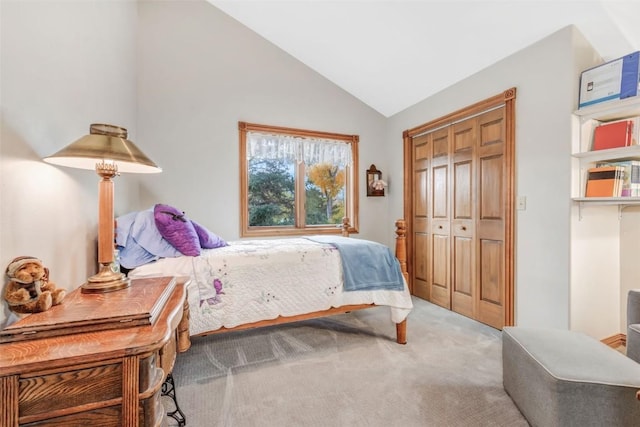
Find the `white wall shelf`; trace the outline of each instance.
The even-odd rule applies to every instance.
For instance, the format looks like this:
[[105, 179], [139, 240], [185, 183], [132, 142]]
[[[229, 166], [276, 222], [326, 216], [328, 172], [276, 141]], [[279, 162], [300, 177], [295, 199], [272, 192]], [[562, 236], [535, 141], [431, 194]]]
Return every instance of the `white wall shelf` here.
[[579, 220], [582, 220], [582, 209], [586, 206], [609, 206], [613, 205], [618, 206], [618, 219], [621, 219], [623, 210], [628, 207], [636, 206], [640, 206], [640, 197], [577, 197], [572, 199], [572, 201], [579, 203], [579, 211], [578, 216]]
[[574, 117], [576, 121], [578, 134], [578, 144], [574, 148], [572, 157], [576, 159], [577, 168], [574, 169], [576, 186], [575, 186], [572, 200], [581, 204], [586, 203], [593, 205], [614, 205], [619, 204], [624, 206], [640, 204], [640, 197], [585, 197], [586, 180], [589, 169], [595, 167], [598, 162], [640, 160], [640, 129], [634, 129], [634, 145], [616, 148], [600, 150], [591, 150], [592, 144], [592, 136], [596, 127], [604, 122], [629, 118], [640, 116], [640, 95], [622, 100], [600, 103], [574, 111]]
[[573, 201], [587, 204], [612, 205], [640, 205], [640, 197], [577, 197], [572, 199]]
[[574, 111], [574, 115], [586, 120], [587, 119], [595, 119], [601, 121], [615, 120], [640, 115], [640, 96], [636, 96], [621, 100], [605, 102], [596, 104]]
[[633, 146], [617, 148], [592, 151], [586, 151], [574, 153], [573, 156], [581, 160], [581, 163], [589, 163], [607, 160], [640, 160], [640, 145], [631, 145]]

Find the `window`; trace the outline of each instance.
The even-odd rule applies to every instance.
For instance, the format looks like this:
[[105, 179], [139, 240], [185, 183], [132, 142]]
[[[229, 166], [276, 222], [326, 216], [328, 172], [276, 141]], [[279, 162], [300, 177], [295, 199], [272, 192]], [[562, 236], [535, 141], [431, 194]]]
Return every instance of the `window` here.
[[357, 232], [358, 224], [357, 176], [358, 152], [358, 136], [261, 125], [239, 122], [240, 145], [241, 237], [340, 233], [343, 217], [349, 217], [350, 232]]

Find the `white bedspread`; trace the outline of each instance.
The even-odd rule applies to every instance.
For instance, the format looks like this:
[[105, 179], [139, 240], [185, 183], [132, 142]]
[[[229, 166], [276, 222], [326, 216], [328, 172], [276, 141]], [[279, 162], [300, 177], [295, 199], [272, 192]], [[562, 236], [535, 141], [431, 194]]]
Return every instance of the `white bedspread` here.
[[341, 259], [337, 249], [328, 244], [318, 243], [302, 238], [288, 238], [271, 240], [247, 240], [231, 241], [227, 247], [206, 250], [198, 257], [165, 258], [139, 267], [128, 273], [131, 278], [155, 276], [189, 276], [192, 280], [189, 290], [190, 318], [190, 334], [195, 335], [225, 327], [230, 328], [243, 324], [285, 316], [299, 315], [345, 305], [373, 303], [390, 307], [391, 322], [399, 323], [406, 318], [412, 307], [412, 302], [406, 283], [403, 291], [390, 291], [384, 290], [343, 292]]

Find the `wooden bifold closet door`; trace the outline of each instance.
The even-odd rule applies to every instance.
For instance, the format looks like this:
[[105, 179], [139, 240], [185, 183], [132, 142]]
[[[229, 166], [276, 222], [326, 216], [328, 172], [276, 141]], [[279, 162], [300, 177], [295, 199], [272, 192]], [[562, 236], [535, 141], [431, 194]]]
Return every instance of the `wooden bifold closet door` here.
[[513, 104], [505, 101], [515, 98], [515, 88], [504, 94], [455, 113], [439, 120], [405, 132], [405, 218], [409, 218], [408, 231], [409, 267], [412, 293], [431, 302], [499, 329], [513, 323], [513, 245], [512, 241], [513, 193]]

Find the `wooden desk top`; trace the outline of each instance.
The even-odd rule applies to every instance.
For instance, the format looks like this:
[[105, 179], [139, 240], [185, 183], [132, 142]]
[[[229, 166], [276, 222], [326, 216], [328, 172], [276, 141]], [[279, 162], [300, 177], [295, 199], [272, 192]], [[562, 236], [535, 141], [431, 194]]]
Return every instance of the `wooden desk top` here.
[[[75, 363], [91, 363], [113, 358], [128, 356], [154, 351], [168, 341], [181, 319], [186, 295], [187, 278], [174, 281], [173, 292], [169, 295], [164, 308], [160, 311], [154, 324], [97, 331], [85, 331], [77, 333], [4, 343], [0, 345], [0, 376], [43, 370], [43, 366], [53, 369]], [[141, 286], [154, 279], [143, 279], [143, 283], [133, 279], [131, 287]]]

